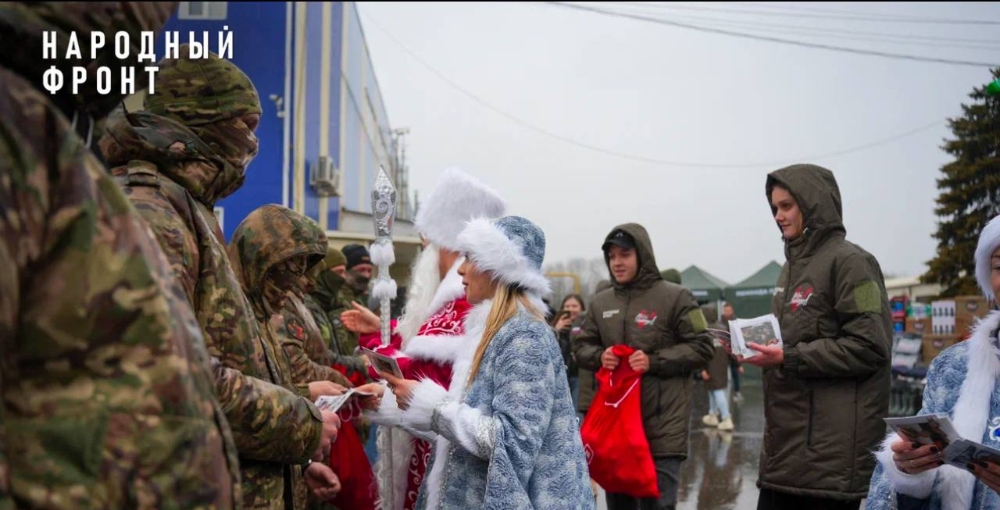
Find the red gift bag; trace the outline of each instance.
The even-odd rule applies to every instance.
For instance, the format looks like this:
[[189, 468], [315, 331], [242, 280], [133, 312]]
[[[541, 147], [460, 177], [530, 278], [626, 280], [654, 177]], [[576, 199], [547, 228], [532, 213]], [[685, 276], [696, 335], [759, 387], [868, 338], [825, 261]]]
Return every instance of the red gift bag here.
[[341, 482], [341, 492], [328, 502], [339, 508], [357, 510], [374, 510], [378, 495], [378, 489], [374, 474], [355, 426], [351, 421], [360, 418], [361, 411], [356, 401], [346, 403], [338, 413], [342, 423], [335, 441], [331, 444], [329, 465]]
[[595, 375], [599, 385], [583, 424], [581, 433], [591, 478], [609, 493], [624, 494], [639, 498], [660, 498], [656, 471], [642, 421], [641, 398], [641, 375], [629, 366], [627, 359], [636, 350], [626, 345], [615, 345], [612, 351], [621, 361], [613, 372], [602, 367]]

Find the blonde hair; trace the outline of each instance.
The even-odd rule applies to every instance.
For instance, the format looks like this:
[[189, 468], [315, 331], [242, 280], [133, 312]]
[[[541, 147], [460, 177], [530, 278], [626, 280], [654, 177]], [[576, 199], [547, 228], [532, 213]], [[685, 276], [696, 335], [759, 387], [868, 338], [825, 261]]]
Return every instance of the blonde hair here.
[[500, 285], [497, 289], [487, 318], [484, 331], [473, 360], [467, 383], [470, 387], [478, 374], [483, 357], [491, 341], [507, 321], [514, 317], [518, 310], [518, 303], [522, 304], [529, 312], [543, 322], [545, 317], [528, 298], [523, 289], [508, 285]]

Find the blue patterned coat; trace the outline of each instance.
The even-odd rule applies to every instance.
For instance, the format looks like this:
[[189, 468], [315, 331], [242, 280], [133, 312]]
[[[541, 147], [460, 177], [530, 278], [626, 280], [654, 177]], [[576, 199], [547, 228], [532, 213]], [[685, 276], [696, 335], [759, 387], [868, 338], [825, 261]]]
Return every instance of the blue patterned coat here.
[[436, 435], [431, 469], [420, 490], [418, 509], [492, 509], [501, 510], [538, 509], [551, 510], [596, 508], [588, 470], [562, 359], [554, 333], [548, 325], [522, 310], [502, 327], [485, 351], [478, 375], [470, 387], [466, 387], [469, 371], [492, 302], [488, 301], [471, 310], [466, 320], [465, 351], [457, 355], [450, 391], [429, 380], [422, 381], [413, 394], [410, 407], [402, 414], [402, 425], [415, 431]]
[[[997, 328], [1000, 323], [1000, 312], [993, 312], [976, 327], [971, 338], [947, 349], [938, 355], [930, 365], [921, 409], [917, 415], [947, 413], [958, 433], [966, 439], [979, 441], [994, 448], [1000, 448], [1000, 362], [994, 347]], [[870, 485], [866, 510], [889, 510], [897, 507], [897, 492], [921, 500], [926, 509], [941, 510], [1000, 509], [1000, 496], [975, 478], [970, 472], [948, 465], [916, 475], [903, 474], [895, 466], [889, 446], [900, 439], [894, 432], [884, 441], [882, 449], [876, 455], [878, 462]]]

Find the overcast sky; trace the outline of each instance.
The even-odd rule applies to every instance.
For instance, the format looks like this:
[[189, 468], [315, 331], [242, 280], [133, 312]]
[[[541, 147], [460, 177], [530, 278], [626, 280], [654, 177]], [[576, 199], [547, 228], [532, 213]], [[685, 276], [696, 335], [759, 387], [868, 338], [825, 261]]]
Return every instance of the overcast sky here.
[[[637, 221], [649, 230], [660, 268], [698, 266], [733, 284], [772, 260], [784, 262], [782, 244], [764, 195], [765, 176], [776, 164], [747, 168], [705, 168], [639, 162], [582, 148], [527, 128], [485, 107], [429, 71], [389, 37], [387, 33], [452, 82], [491, 105], [538, 128], [586, 144], [639, 158], [700, 164], [815, 163], [831, 168], [840, 183], [848, 238], [874, 254], [887, 274], [919, 275], [934, 252], [936, 180], [948, 157], [939, 147], [951, 134], [945, 123], [869, 149], [834, 157], [814, 157], [882, 140], [959, 114], [973, 87], [989, 82], [989, 68], [895, 60], [766, 42], [572, 10], [541, 3], [359, 3], [361, 19], [392, 127], [406, 127], [411, 187], [427, 194], [445, 166], [458, 166], [496, 188], [509, 202], [511, 212], [539, 223], [548, 238], [546, 262], [598, 257], [603, 238], [615, 224]], [[783, 12], [806, 16], [750, 16], [726, 11], [760, 9], [754, 5], [680, 3], [696, 9], [597, 5], [707, 25], [695, 16], [767, 25], [771, 36], [836, 45], [959, 60], [1000, 63], [1000, 26], [897, 23], [811, 18], [816, 9], [954, 19], [1000, 20], [1000, 3], [898, 4], [789, 4]], [[823, 38], [786, 30], [784, 25], [983, 41], [992, 50], [859, 40], [852, 33]], [[763, 32], [758, 29], [729, 26], [733, 30]]]

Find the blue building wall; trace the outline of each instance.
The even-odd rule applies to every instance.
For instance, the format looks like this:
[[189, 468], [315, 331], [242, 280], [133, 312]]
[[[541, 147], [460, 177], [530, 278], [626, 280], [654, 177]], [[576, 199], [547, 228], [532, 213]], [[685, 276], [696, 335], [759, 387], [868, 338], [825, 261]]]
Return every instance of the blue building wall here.
[[[269, 202], [294, 207], [299, 191], [304, 213], [319, 222], [321, 198], [308, 183], [320, 156], [323, 25], [324, 15], [329, 14], [329, 118], [327, 154], [342, 172], [342, 198], [328, 197], [328, 230], [338, 229], [339, 208], [371, 213], [370, 192], [380, 164], [395, 178], [391, 129], [367, 49], [358, 13], [353, 2], [332, 2], [328, 12], [324, 12], [323, 2], [307, 2], [305, 21], [305, 63], [302, 76], [298, 73], [294, 43], [298, 21], [295, 7], [287, 9], [288, 2], [228, 2], [225, 20], [197, 20], [172, 18], [163, 30], [178, 31], [181, 43], [188, 42], [188, 31], [209, 31], [210, 50], [218, 52], [217, 38], [224, 25], [233, 33], [233, 61], [252, 79], [261, 99], [263, 113], [257, 134], [260, 140], [260, 153], [249, 166], [244, 187], [217, 204], [224, 209], [223, 231], [227, 240], [249, 212]], [[304, 94], [304, 173], [298, 176], [305, 181], [304, 189], [296, 187], [296, 139], [295, 96], [298, 92]], [[288, 116], [289, 146], [284, 148], [285, 121], [271, 95], [282, 98]], [[290, 66], [290, 90], [286, 91], [286, 46], [289, 42], [293, 45]], [[156, 54], [159, 59], [164, 55], [164, 39], [161, 35], [157, 40]], [[291, 15], [292, 34], [287, 34], [288, 11]], [[288, 175], [282, 173], [287, 150]], [[287, 204], [283, 192], [283, 185], [288, 187]], [[342, 112], [341, 93], [345, 94]]]
[[[248, 167], [246, 182], [236, 193], [220, 201], [218, 205], [224, 209], [224, 231], [227, 241], [241, 220], [253, 210], [266, 203], [282, 203], [282, 146], [283, 124], [274, 101], [268, 99], [271, 94], [284, 95], [284, 52], [286, 9], [284, 3], [252, 2], [246, 3], [228, 2], [227, 20], [179, 20], [176, 15], [167, 24], [164, 30], [177, 30], [181, 44], [188, 42], [188, 31], [209, 31], [209, 49], [218, 52], [217, 35], [225, 25], [233, 32], [233, 61], [252, 79], [261, 99], [262, 115], [257, 134], [260, 140], [260, 153]], [[156, 56], [161, 59], [164, 54], [164, 37], [157, 37]]]

